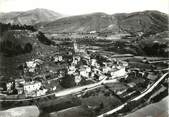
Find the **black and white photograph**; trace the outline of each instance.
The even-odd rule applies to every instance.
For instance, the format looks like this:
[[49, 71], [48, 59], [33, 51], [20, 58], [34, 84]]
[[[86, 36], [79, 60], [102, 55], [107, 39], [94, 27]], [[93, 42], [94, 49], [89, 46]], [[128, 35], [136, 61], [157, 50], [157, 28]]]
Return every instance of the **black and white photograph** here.
[[0, 117], [169, 117], [169, 98], [168, 94], [169, 76], [169, 0], [0, 0]]

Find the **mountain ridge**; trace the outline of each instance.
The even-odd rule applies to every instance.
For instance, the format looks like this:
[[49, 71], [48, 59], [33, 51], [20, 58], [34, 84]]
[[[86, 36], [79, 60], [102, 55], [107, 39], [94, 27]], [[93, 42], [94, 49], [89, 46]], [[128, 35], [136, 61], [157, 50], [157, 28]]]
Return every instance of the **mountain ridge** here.
[[1, 13], [0, 16], [0, 22], [5, 23], [17, 24], [24, 25], [24, 24], [29, 25], [34, 25], [36, 28], [45, 33], [52, 33], [73, 32], [80, 32], [84, 33], [89, 32], [100, 32], [121, 33], [128, 33], [136, 35], [138, 34], [142, 34], [142, 33], [146, 35], [153, 34], [160, 32], [167, 31], [168, 29], [168, 14], [163, 13], [159, 11], [153, 10], [147, 10], [138, 12], [126, 13], [107, 14], [102, 12], [97, 12], [88, 14], [71, 16], [66, 16], [66, 17], [53, 11], [45, 9], [41, 9], [37, 8], [38, 9], [35, 9], [23, 12], [19, 12]]
[[14, 24], [25, 25], [23, 24], [28, 25], [33, 25], [40, 22], [48, 22], [56, 20], [58, 18], [62, 17], [62, 15], [51, 10], [39, 8], [30, 10], [26, 11], [20, 12], [15, 11], [17, 12], [0, 13], [0, 22], [3, 23], [7, 23], [5, 24], [9, 23]]
[[116, 33], [120, 32], [137, 33], [141, 32], [146, 33], [155, 33], [164, 31], [168, 30], [168, 25], [167, 27], [168, 21], [168, 15], [164, 13], [158, 11], [152, 10], [153, 11], [148, 10], [147, 11], [128, 13], [120, 13], [111, 15], [104, 13], [94, 13], [82, 15], [73, 16], [60, 18], [54, 21], [42, 24], [36, 24], [37, 27], [44, 32], [51, 32], [55, 33], [60, 32], [88, 32], [92, 31], [101, 32], [111, 32]]

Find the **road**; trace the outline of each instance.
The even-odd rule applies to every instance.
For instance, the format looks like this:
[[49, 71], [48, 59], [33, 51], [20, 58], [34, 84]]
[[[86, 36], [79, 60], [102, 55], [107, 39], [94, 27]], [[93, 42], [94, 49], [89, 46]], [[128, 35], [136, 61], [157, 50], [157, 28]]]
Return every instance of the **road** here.
[[151, 104], [144, 107], [140, 109], [125, 116], [126, 117], [168, 117], [169, 115], [168, 111], [169, 112], [168, 104], [169, 102], [169, 96], [168, 96], [166, 97], [160, 101], [161, 102]]
[[0, 99], [0, 102], [5, 101], [11, 102], [15, 102], [26, 101], [33, 100], [41, 98], [44, 98], [50, 96], [55, 95], [56, 99], [58, 97], [60, 97], [68, 95], [73, 94], [86, 90], [90, 90], [91, 88], [93, 89], [98, 87], [102, 85], [102, 83], [106, 84], [107, 83], [113, 83], [118, 81], [114, 79], [115, 80], [107, 80], [103, 79], [103, 80], [97, 83], [87, 85], [78, 87], [72, 88], [67, 89], [56, 92], [55, 92], [45, 95], [32, 98], [22, 99], [6, 99], [8, 100], [2, 99], [4, 100]]
[[165, 73], [164, 75], [151, 86], [144, 92], [140, 95], [129, 101], [124, 103], [125, 104], [123, 104], [112, 110], [98, 116], [99, 117], [104, 117], [106, 115], [110, 115], [124, 108], [128, 103], [128, 102], [132, 101], [136, 101], [142, 98], [149, 93], [157, 86], [159, 85], [161, 81], [167, 77], [168, 74], [169, 76], [169, 73]]
[[[1, 101], [21, 101], [32, 100], [40, 98], [43, 98], [51, 95], [55, 95], [56, 98], [59, 97], [57, 98], [72, 94], [76, 94], [80, 92], [86, 91], [87, 90], [91, 90], [98, 87], [102, 86], [102, 84], [112, 83], [119, 82], [115, 79], [113, 80], [109, 80], [103, 79], [103, 80], [97, 83], [92, 84], [79, 87], [72, 88], [63, 90], [58, 92], [56, 92], [46, 95], [38, 97], [26, 99], [14, 100], [0, 100]], [[128, 103], [128, 102], [132, 101], [136, 101], [142, 98], [149, 93], [160, 84], [162, 80], [163, 80], [167, 77], [169, 77], [166, 75], [169, 75], [169, 73], [166, 73], [160, 78], [151, 86], [140, 95], [127, 102], [124, 103], [116, 108], [105, 113], [98, 116], [99, 117], [104, 117], [106, 115], [110, 115], [124, 108]]]

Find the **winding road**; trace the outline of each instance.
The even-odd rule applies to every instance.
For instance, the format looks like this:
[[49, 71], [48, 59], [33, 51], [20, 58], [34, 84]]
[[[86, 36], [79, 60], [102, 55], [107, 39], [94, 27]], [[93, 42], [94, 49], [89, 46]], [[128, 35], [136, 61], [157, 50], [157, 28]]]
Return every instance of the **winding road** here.
[[146, 90], [144, 91], [146, 92], [144, 92], [140, 95], [129, 101], [124, 103], [125, 104], [123, 104], [112, 110], [98, 116], [99, 117], [105, 117], [105, 115], [110, 115], [124, 108], [128, 103], [128, 102], [132, 101], [136, 101], [142, 98], [152, 91], [153, 91], [153, 89], [157, 87], [161, 82], [163, 80], [169, 76], [166, 75], [169, 75], [168, 71], [167, 73], [166, 73], [160, 78], [151, 86]]

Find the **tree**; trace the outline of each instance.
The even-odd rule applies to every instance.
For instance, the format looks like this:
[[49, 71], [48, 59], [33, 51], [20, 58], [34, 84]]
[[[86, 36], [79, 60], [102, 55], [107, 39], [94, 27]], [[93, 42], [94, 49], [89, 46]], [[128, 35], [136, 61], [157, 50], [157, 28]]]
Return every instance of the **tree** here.
[[33, 48], [31, 44], [29, 43], [27, 43], [24, 47], [24, 52], [27, 53], [31, 52]]

